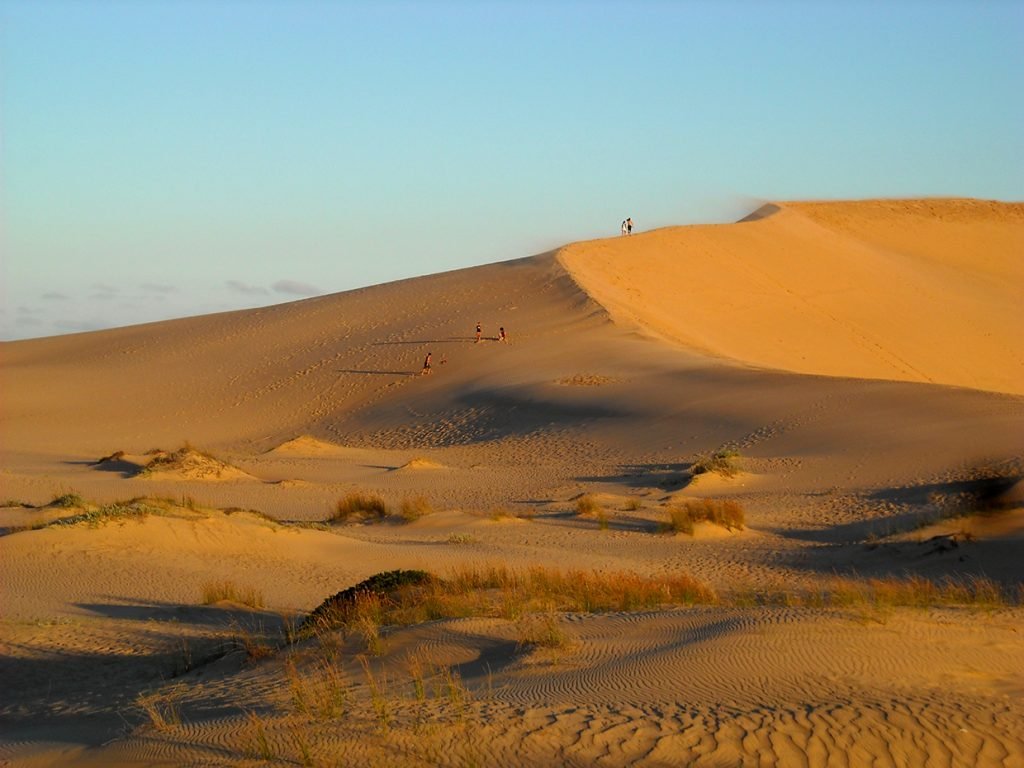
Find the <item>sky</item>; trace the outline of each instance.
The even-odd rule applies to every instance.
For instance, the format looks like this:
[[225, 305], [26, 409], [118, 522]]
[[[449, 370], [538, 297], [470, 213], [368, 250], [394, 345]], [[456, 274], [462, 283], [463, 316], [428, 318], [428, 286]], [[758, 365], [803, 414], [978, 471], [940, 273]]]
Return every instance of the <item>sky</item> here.
[[708, 0], [704, 2], [391, 2], [152, 0], [0, 0], [0, 341], [55, 335], [270, 304], [539, 253], [572, 241], [617, 235], [620, 221], [630, 215], [639, 231], [665, 225], [735, 221], [767, 200], [934, 196], [1024, 200], [1024, 6], [1019, 0], [830, 0]]

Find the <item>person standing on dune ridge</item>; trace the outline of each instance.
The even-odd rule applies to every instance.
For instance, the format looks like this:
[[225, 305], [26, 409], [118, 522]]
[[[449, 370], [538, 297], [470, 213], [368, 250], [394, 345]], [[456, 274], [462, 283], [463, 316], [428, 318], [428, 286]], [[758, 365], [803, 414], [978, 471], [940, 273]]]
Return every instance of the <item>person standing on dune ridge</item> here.
[[620, 235], [623, 236], [627, 235], [628, 230], [627, 227], [627, 220], [623, 220], [620, 227]]
[[633, 224], [631, 217], [628, 217], [625, 222], [628, 236], [632, 234]]

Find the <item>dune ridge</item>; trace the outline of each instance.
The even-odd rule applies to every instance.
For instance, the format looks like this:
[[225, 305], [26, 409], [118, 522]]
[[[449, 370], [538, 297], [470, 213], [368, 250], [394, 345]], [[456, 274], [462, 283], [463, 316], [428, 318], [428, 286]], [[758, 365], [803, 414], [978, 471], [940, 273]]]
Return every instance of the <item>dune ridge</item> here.
[[556, 255], [585, 291], [621, 322], [696, 351], [749, 365], [812, 374], [934, 383], [1024, 394], [1024, 262], [1024, 204], [955, 199], [774, 203], [738, 224], [666, 228], [629, 237], [571, 244]]

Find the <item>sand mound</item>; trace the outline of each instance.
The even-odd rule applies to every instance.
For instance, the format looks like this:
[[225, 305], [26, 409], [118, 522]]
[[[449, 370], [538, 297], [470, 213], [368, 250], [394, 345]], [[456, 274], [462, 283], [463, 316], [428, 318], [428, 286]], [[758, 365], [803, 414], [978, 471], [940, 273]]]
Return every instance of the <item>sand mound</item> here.
[[395, 471], [411, 471], [434, 470], [442, 469], [446, 468], [443, 464], [430, 460], [422, 458], [414, 458], [396, 469]]
[[267, 452], [273, 454], [314, 457], [319, 456], [334, 456], [345, 452], [345, 447], [319, 440], [309, 435], [302, 435], [279, 445]]
[[186, 447], [172, 453], [158, 452], [140, 473], [140, 477], [148, 479], [161, 480], [175, 479], [209, 481], [256, 480], [253, 476], [209, 454], [190, 447]]
[[1024, 205], [968, 200], [914, 200], [780, 204], [775, 212], [732, 225], [667, 228], [630, 237], [572, 244], [557, 255], [582, 287], [618, 321], [691, 349], [757, 366], [811, 374], [936, 383], [1024, 394], [1024, 337], [1020, 333], [1020, 307], [1024, 302]]

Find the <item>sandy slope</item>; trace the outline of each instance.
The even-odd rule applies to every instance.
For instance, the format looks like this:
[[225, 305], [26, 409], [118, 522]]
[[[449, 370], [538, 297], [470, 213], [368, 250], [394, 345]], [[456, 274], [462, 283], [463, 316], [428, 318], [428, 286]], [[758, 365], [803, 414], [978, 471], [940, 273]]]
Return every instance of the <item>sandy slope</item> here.
[[937, 383], [1024, 394], [1024, 205], [967, 200], [928, 200], [843, 203], [795, 203], [767, 206], [760, 217], [735, 225], [669, 228], [622, 239], [573, 244], [558, 254], [588, 293], [609, 309], [614, 317], [691, 348], [753, 365], [807, 373]]
[[[1007, 590], [1021, 583], [1024, 400], [1021, 388], [1022, 206], [969, 201], [870, 201], [861, 203], [781, 205], [737, 225], [670, 229], [572, 246], [547, 254], [262, 309], [0, 345], [0, 501], [27, 502], [0, 508], [0, 680], [0, 759], [18, 764], [236, 764], [258, 741], [247, 712], [260, 712], [276, 752], [301, 763], [293, 727], [303, 721], [314, 752], [328, 763], [645, 764], [854, 764], [1016, 765], [1023, 759], [1020, 608], [991, 613], [949, 609], [861, 615], [808, 609], [727, 608], [559, 618], [579, 643], [558, 663], [515, 648], [513, 625], [473, 618], [394, 631], [380, 661], [398, 681], [406, 651], [427, 647], [459, 671], [473, 697], [472, 713], [393, 696], [402, 717], [386, 738], [376, 733], [366, 680], [349, 637], [343, 663], [352, 691], [351, 730], [305, 721], [290, 709], [285, 654], [243, 664], [239, 654], [197, 665], [239, 634], [270, 633], [338, 590], [388, 567], [445, 569], [480, 562], [628, 570], [655, 576], [687, 570], [720, 590], [818, 587], [835, 572], [868, 576], [990, 576]], [[322, 521], [339, 497], [354, 489], [381, 494], [394, 509], [406, 497], [426, 495], [437, 511], [421, 520], [315, 529], [212, 508], [241, 507], [290, 521]], [[747, 529], [688, 537], [657, 534], [667, 503], [696, 498], [733, 498], [746, 509]], [[39, 505], [72, 490], [98, 505], [139, 496], [165, 497], [160, 515], [30, 530], [82, 509]], [[143, 477], [137, 471], [151, 449], [177, 450], [186, 440], [239, 470], [231, 479], [210, 470]], [[227, 578], [263, 592], [266, 607], [199, 606], [202, 585]], [[136, 697], [148, 691], [180, 700], [185, 722], [164, 732], [147, 726]], [[690, 475], [695, 458], [723, 447], [740, 451], [743, 472], [731, 478]], [[574, 513], [582, 492], [599, 500], [609, 525]], [[418, 375], [426, 352], [434, 353], [433, 374]], [[312, 665], [320, 650], [303, 646], [297, 655]], [[484, 343], [472, 341], [476, 321], [484, 322]], [[1000, 504], [984, 507], [993, 482]], [[492, 340], [503, 324], [511, 342]]]

